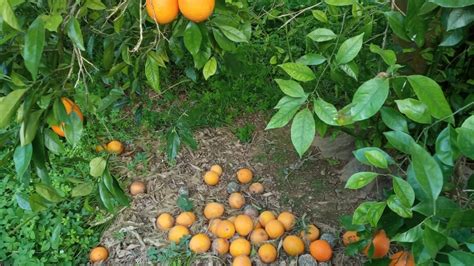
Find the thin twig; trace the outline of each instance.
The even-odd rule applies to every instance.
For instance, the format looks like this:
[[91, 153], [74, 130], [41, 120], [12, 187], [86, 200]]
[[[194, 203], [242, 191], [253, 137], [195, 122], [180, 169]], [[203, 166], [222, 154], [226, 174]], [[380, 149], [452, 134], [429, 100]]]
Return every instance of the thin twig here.
[[[133, 49], [131, 51], [132, 53], [137, 52], [140, 47], [143, 40], [143, 25], [142, 6], [142, 0], [140, 0], [139, 9], [139, 31], [140, 29], [139, 39], [137, 43]], [[153, 4], [153, 1], [152, 2]]]

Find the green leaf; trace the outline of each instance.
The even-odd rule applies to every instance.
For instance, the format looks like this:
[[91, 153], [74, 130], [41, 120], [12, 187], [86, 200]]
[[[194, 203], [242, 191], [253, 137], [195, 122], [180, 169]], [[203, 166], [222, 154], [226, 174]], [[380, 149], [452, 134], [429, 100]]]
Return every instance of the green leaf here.
[[40, 183], [36, 184], [35, 185], [35, 191], [44, 198], [49, 201], [55, 203], [62, 201], [62, 198], [53, 187]]
[[15, 196], [16, 201], [19, 207], [24, 210], [30, 211], [32, 210], [29, 202], [27, 198], [24, 194], [18, 193], [16, 193]]
[[50, 129], [46, 129], [44, 132], [44, 141], [46, 148], [52, 152], [53, 153], [57, 155], [64, 152], [64, 146], [63, 144], [57, 135], [52, 131]]
[[282, 92], [291, 97], [299, 98], [302, 97], [306, 97], [306, 95], [303, 89], [299, 83], [295, 81], [291, 80], [289, 80], [275, 79], [275, 80]]
[[306, 102], [306, 96], [303, 98], [296, 98], [287, 96], [283, 96], [274, 108], [277, 109], [291, 108], [300, 106]]
[[413, 169], [415, 174], [415, 178], [418, 182], [425, 193], [430, 197], [433, 202], [437, 199], [441, 191], [443, 184], [443, 175], [441, 170], [439, 166], [431, 154], [419, 145], [411, 146], [412, 152], [412, 157]]
[[370, 51], [373, 53], [380, 55], [385, 63], [390, 66], [396, 64], [397, 58], [395, 52], [392, 50], [385, 50], [381, 48], [380, 47], [380, 46], [374, 44], [370, 44]]
[[94, 177], [99, 177], [103, 175], [106, 168], [107, 162], [104, 158], [100, 157], [95, 157], [97, 158], [92, 159], [89, 164], [90, 168], [90, 175]]
[[203, 70], [203, 74], [206, 81], [207, 79], [215, 74], [217, 69], [217, 62], [215, 58], [216, 57], [211, 57], [204, 66]]
[[43, 15], [42, 18], [44, 22], [44, 27], [49, 31], [53, 32], [57, 32], [57, 30], [60, 24], [62, 23], [63, 19], [61, 15], [59, 14], [54, 14], [50, 15]]
[[339, 65], [339, 68], [350, 77], [356, 80], [356, 81], [358, 80], [359, 70], [358, 65], [353, 61], [352, 61], [347, 64]]
[[102, 0], [86, 0], [85, 4], [84, 6], [92, 10], [102, 10], [106, 9], [106, 6], [100, 1]]
[[359, 189], [367, 185], [373, 181], [378, 175], [377, 173], [369, 172], [359, 172], [354, 174], [350, 177], [346, 183], [345, 188], [352, 189]]
[[293, 145], [298, 153], [300, 157], [308, 150], [312, 143], [315, 136], [315, 122], [311, 111], [307, 108], [303, 109], [295, 115], [291, 128], [291, 138]]
[[406, 207], [401, 201], [399, 197], [395, 195], [391, 195], [387, 200], [387, 204], [390, 209], [394, 212], [400, 216], [404, 218], [410, 218], [414, 215], [413, 214], [409, 207]]
[[184, 32], [184, 44], [187, 50], [193, 55], [197, 54], [199, 51], [201, 46], [202, 40], [202, 35], [198, 25], [191, 21], [187, 24], [185, 31]]
[[350, 38], [343, 42], [338, 51], [335, 58], [338, 65], [339, 64], [346, 64], [353, 60], [357, 55], [361, 49], [362, 48], [364, 32], [354, 37]]
[[400, 38], [406, 41], [410, 41], [406, 33], [405, 26], [405, 17], [400, 13], [396, 11], [390, 11], [384, 13], [385, 17], [386, 17], [390, 27], [395, 34]]
[[14, 154], [13, 155], [13, 160], [15, 165], [15, 169], [18, 177], [19, 178], [23, 177], [29, 166], [31, 161], [33, 150], [31, 142], [30, 144], [29, 144], [25, 146], [18, 146], [15, 150]]
[[38, 110], [27, 114], [27, 116], [24, 120], [21, 125], [20, 132], [20, 142], [22, 146], [26, 145], [31, 143], [35, 137], [39, 126], [41, 116], [43, 112], [43, 110]]
[[279, 65], [283, 70], [295, 80], [305, 82], [314, 80], [316, 77], [313, 72], [308, 66], [298, 63], [287, 63]]
[[307, 34], [307, 37], [316, 42], [323, 42], [335, 39], [337, 36], [332, 30], [325, 28], [319, 28]]
[[38, 212], [42, 211], [48, 208], [49, 203], [42, 197], [36, 193], [34, 193], [30, 195], [29, 199], [29, 203], [33, 212]]
[[460, 8], [458, 9], [453, 9], [450, 13], [447, 20], [447, 31], [450, 31], [455, 29], [462, 28], [467, 26], [472, 22], [474, 21], [474, 10], [471, 8]]
[[221, 48], [225, 51], [234, 51], [236, 48], [235, 44], [233, 42], [223, 35], [223, 33], [217, 29], [213, 29], [213, 35], [215, 40], [219, 46]]
[[186, 195], [180, 195], [177, 200], [177, 205], [181, 210], [186, 212], [188, 211], [192, 211], [194, 207], [193, 201]]
[[392, 176], [393, 182], [393, 188], [395, 193], [400, 201], [404, 206], [409, 207], [413, 206], [415, 198], [415, 193], [413, 189], [409, 183], [401, 178], [400, 177]]
[[471, 0], [428, 0], [428, 2], [430, 2], [446, 8], [457, 8], [469, 6], [474, 5], [474, 2]]
[[[415, 93], [420, 101], [424, 103], [427, 107], [432, 116], [438, 119], [444, 119], [452, 115], [452, 111], [449, 104], [446, 99], [440, 86], [433, 80], [427, 77], [420, 75], [412, 75], [407, 78]], [[449, 121], [454, 121], [453, 117], [450, 117]]]
[[451, 31], [442, 33], [444, 34], [443, 39], [439, 44], [438, 46], [449, 47], [454, 46], [460, 43], [464, 38], [464, 30], [462, 29], [459, 29]]
[[364, 203], [360, 204], [354, 212], [353, 217], [352, 223], [356, 225], [364, 225], [368, 223], [374, 227], [376, 227], [379, 221], [386, 206], [386, 202], [362, 202]]
[[325, 3], [329, 5], [336, 6], [346, 6], [351, 5], [355, 3], [355, 0], [324, 0]]
[[366, 156], [367, 153], [376, 152], [382, 155], [383, 155], [384, 159], [380, 159], [380, 160], [384, 160], [390, 164], [394, 164], [395, 162], [391, 156], [384, 151], [379, 148], [375, 147], [366, 147], [353, 151], [353, 153], [356, 159], [363, 164], [371, 166], [372, 164], [368, 159]]
[[248, 42], [248, 39], [244, 33], [236, 28], [229, 26], [221, 25], [217, 25], [223, 34], [230, 40], [234, 42]]
[[459, 250], [455, 250], [453, 251], [452, 251], [448, 254], [449, 262], [451, 266], [457, 266], [474, 265], [474, 254]]
[[426, 249], [432, 258], [435, 258], [438, 252], [446, 245], [447, 241], [447, 240], [446, 236], [432, 229], [428, 226], [425, 226], [425, 228], [423, 234], [423, 243]]
[[454, 161], [457, 157], [459, 152], [457, 146], [457, 134], [451, 126], [452, 125], [448, 125], [444, 130], [440, 132], [436, 140], [436, 144], [435, 146], [436, 150], [436, 154], [440, 161], [445, 164], [450, 166], [454, 166]]
[[314, 18], [323, 23], [327, 23], [328, 21], [328, 19], [326, 15], [323, 11], [319, 10], [312, 10], [312, 14]]
[[382, 121], [391, 129], [397, 131], [401, 131], [405, 133], [409, 133], [408, 126], [406, 119], [398, 112], [394, 109], [389, 107], [382, 107], [380, 111], [381, 113]]
[[417, 145], [414, 139], [409, 135], [403, 132], [399, 131], [388, 131], [390, 132], [385, 132], [383, 133], [387, 139], [390, 144], [391, 145], [396, 149], [406, 154], [411, 154], [412, 152], [412, 147], [416, 145]]
[[21, 31], [21, 29], [14, 12], [8, 0], [0, 0], [0, 18], [13, 28], [17, 30]]
[[83, 126], [82, 121], [79, 117], [76, 112], [71, 112], [71, 113], [68, 117], [68, 118], [65, 122], [64, 129], [65, 135], [67, 142], [75, 146], [79, 144], [83, 131]]
[[326, 62], [326, 58], [323, 56], [319, 54], [311, 53], [304, 55], [295, 61], [297, 63], [305, 65], [310, 65], [314, 66], [319, 65], [325, 62]]
[[110, 192], [107, 188], [103, 182], [99, 182], [99, 193], [100, 199], [105, 208], [110, 211], [113, 211], [114, 208], [113, 197]]
[[416, 226], [406, 231], [407, 232], [400, 233], [396, 235], [392, 238], [392, 241], [408, 243], [411, 243], [415, 242], [421, 238], [423, 233], [423, 228], [422, 230], [421, 224], [420, 224]]
[[383, 105], [388, 96], [389, 90], [389, 84], [388, 80], [379, 78], [374, 78], [362, 84], [357, 90], [354, 95], [352, 102], [351, 113], [353, 121], [359, 121], [367, 119], [371, 117], [377, 113]]
[[366, 158], [370, 165], [375, 166], [375, 167], [384, 169], [388, 168], [388, 163], [384, 153], [381, 152], [377, 150], [368, 150], [364, 152], [364, 157]]
[[61, 234], [62, 225], [61, 223], [57, 223], [52, 232], [51, 239], [50, 237], [51, 248], [54, 249], [58, 249], [59, 245], [61, 241], [60, 232]]
[[416, 122], [424, 124], [430, 124], [431, 122], [431, 118], [427, 105], [422, 102], [415, 99], [409, 98], [405, 98], [407, 99], [399, 100], [395, 100], [395, 101], [400, 112], [404, 114], [410, 119]]
[[330, 103], [327, 102], [320, 98], [318, 98], [314, 100], [314, 110], [319, 119], [321, 119], [325, 124], [336, 126], [337, 124], [337, 119], [338, 113], [336, 107]]
[[172, 129], [167, 135], [167, 156], [168, 160], [174, 160], [177, 156], [181, 145], [181, 141], [179, 136], [175, 129]]
[[78, 185], [72, 189], [71, 194], [72, 197], [81, 197], [86, 196], [92, 193], [94, 186], [92, 183], [83, 183]]
[[25, 40], [23, 50], [23, 55], [25, 66], [31, 74], [34, 80], [36, 80], [38, 69], [42, 55], [44, 47], [45, 41], [45, 30], [43, 20], [39, 17], [37, 17], [30, 26], [27, 31], [25, 36]]
[[458, 133], [457, 141], [459, 148], [460, 152], [470, 159], [474, 159], [474, 129], [469, 128], [465, 127], [461, 127], [461, 128], [456, 129], [457, 135]]
[[160, 76], [158, 63], [150, 56], [148, 56], [146, 60], [145, 67], [145, 75], [149, 84], [155, 92], [160, 92], [161, 88], [160, 81]]
[[0, 128], [4, 128], [8, 125], [9, 125], [11, 118], [16, 111], [20, 103], [20, 101], [22, 97], [27, 90], [28, 89], [19, 89], [11, 92], [5, 97], [4, 97], [2, 101], [0, 101], [0, 114], [2, 114], [0, 117]]
[[84, 51], [85, 49], [82, 32], [78, 20], [73, 16], [72, 15], [68, 22], [66, 27], [67, 33], [68, 36], [75, 46], [79, 48], [80, 50]]
[[268, 124], [265, 129], [266, 130], [272, 129], [279, 128], [286, 126], [290, 120], [291, 120], [298, 110], [301, 104], [297, 105], [296, 106], [297, 101], [292, 101], [290, 105], [280, 108], [278, 112], [273, 116]]

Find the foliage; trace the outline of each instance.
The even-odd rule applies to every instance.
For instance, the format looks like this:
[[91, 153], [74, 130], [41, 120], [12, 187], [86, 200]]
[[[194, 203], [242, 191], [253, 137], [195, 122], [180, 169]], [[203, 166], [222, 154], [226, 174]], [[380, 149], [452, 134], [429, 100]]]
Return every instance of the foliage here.
[[154, 263], [160, 263], [164, 265], [177, 266], [186, 265], [190, 265], [194, 260], [196, 256], [188, 247], [191, 236], [187, 235], [182, 238], [178, 244], [173, 242], [169, 245], [165, 247], [158, 249], [154, 247], [148, 249], [147, 255], [149, 260]]

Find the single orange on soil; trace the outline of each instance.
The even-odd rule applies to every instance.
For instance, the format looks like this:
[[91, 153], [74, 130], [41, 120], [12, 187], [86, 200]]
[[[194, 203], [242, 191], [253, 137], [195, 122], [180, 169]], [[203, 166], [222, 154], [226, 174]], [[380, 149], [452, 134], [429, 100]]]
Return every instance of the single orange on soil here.
[[216, 164], [217, 165], [212, 165], [210, 169], [210, 171], [216, 172], [219, 176], [221, 176], [223, 172], [223, 170], [221, 166]]
[[107, 260], [107, 259], [109, 255], [108, 250], [104, 247], [99, 246], [92, 249], [90, 253], [89, 258], [92, 263], [94, 263]]
[[254, 227], [252, 218], [250, 216], [243, 214], [237, 216], [234, 222], [235, 228], [237, 233], [242, 236], [248, 236], [253, 229], [253, 227]]
[[245, 255], [241, 255], [236, 257], [235, 257], [233, 261], [232, 266], [250, 266], [252, 265], [251, 261], [249, 257]]
[[208, 219], [218, 218], [222, 216], [224, 212], [224, 205], [219, 203], [211, 202], [213, 203], [208, 203], [205, 207], [204, 212], [204, 216]]
[[192, 21], [198, 23], [203, 21], [209, 18], [212, 14], [214, 10], [215, 4], [215, 0], [179, 0], [179, 9], [183, 15], [183, 16]]
[[190, 250], [191, 250], [196, 253], [203, 253], [207, 252], [210, 248], [211, 244], [211, 242], [208, 236], [202, 233], [200, 233], [195, 235], [190, 239], [189, 246]]
[[314, 225], [312, 224], [308, 226], [305, 229], [300, 232], [300, 235], [304, 240], [312, 242], [313, 241], [319, 238], [320, 234], [320, 230]]
[[302, 241], [300, 237], [293, 235], [292, 235], [285, 237], [285, 238], [283, 242], [283, 247], [286, 253], [291, 256], [297, 256], [303, 253], [305, 248], [304, 242]]
[[229, 250], [229, 243], [227, 239], [219, 238], [218, 238], [213, 241], [212, 246], [213, 251], [218, 254], [221, 255], [227, 254]]
[[140, 181], [134, 181], [130, 186], [130, 194], [133, 196], [143, 193], [147, 190], [146, 189], [145, 183], [144, 183]]
[[175, 219], [168, 213], [163, 213], [159, 215], [156, 221], [156, 225], [159, 229], [163, 230], [167, 230], [173, 227]]
[[268, 240], [268, 235], [264, 229], [262, 228], [258, 228], [253, 231], [250, 236], [251, 243], [256, 244], [260, 244]]
[[194, 213], [192, 212], [183, 212], [176, 217], [176, 224], [181, 225], [188, 227], [189, 227], [196, 221], [196, 217]]
[[264, 244], [258, 249], [258, 254], [262, 262], [267, 263], [271, 263], [275, 261], [277, 257], [277, 251], [275, 247], [271, 244], [268, 243]]
[[390, 257], [391, 261], [389, 265], [390, 266], [415, 266], [415, 263], [414, 258], [411, 252], [405, 251], [400, 251], [394, 254]]
[[[386, 235], [385, 231], [383, 230], [379, 230], [375, 235], [372, 240], [372, 244], [374, 247], [374, 251], [372, 255], [372, 258], [381, 258], [385, 256], [388, 252], [390, 248], [390, 240]], [[368, 255], [371, 244], [369, 244], [363, 251], [363, 252], [367, 257]]]
[[276, 218], [272, 211], [265, 211], [261, 213], [259, 217], [259, 221], [263, 228], [265, 226], [269, 221], [277, 219]]
[[270, 238], [273, 239], [279, 238], [280, 237], [284, 234], [285, 230], [285, 229], [283, 225], [280, 221], [276, 220], [270, 220], [265, 226], [265, 230]]
[[178, 4], [178, 0], [146, 0], [146, 10], [149, 16], [153, 19], [159, 24], [167, 24], [175, 20], [178, 15], [179, 9]]
[[342, 237], [344, 246], [348, 246], [349, 244], [354, 243], [360, 240], [359, 236], [358, 236], [356, 231], [346, 231], [343, 235]]
[[[80, 109], [73, 101], [66, 97], [62, 97], [61, 100], [68, 116], [72, 112], [76, 113], [82, 122], [84, 120], [83, 115]], [[54, 132], [58, 135], [62, 137], [65, 137], [65, 133], [63, 129], [64, 122], [60, 125], [52, 125], [51, 127]]]
[[235, 233], [235, 228], [233, 223], [227, 220], [223, 220], [217, 224], [216, 233], [217, 237], [221, 238], [230, 239]]
[[284, 212], [280, 213], [277, 219], [279, 221], [284, 225], [286, 231], [289, 231], [294, 227], [295, 223], [295, 217], [292, 213], [288, 212]]
[[243, 195], [242, 194], [238, 192], [233, 192], [229, 197], [229, 204], [231, 208], [236, 209], [240, 209], [244, 204], [245, 206], [245, 199]]
[[246, 168], [242, 168], [237, 171], [237, 178], [240, 183], [245, 184], [246, 184], [252, 181], [253, 176], [253, 172], [250, 169]]
[[110, 153], [119, 155], [120, 154], [124, 151], [124, 147], [122, 143], [121, 142], [117, 140], [113, 140], [107, 144], [107, 151]]
[[251, 250], [251, 246], [250, 242], [243, 238], [238, 238], [231, 242], [230, 247], [230, 254], [234, 257], [236, 257], [242, 255], [246, 255], [246, 256], [250, 255]]
[[216, 218], [218, 219], [212, 219], [209, 223], [209, 227], [208, 227], [210, 232], [215, 235], [216, 235], [217, 231], [217, 228], [218, 224], [223, 220]]
[[208, 185], [213, 186], [217, 185], [219, 181], [219, 174], [213, 171], [209, 171], [205, 173], [203, 178], [205, 183]]
[[168, 235], [168, 240], [174, 242], [178, 244], [182, 237], [183, 237], [190, 234], [190, 232], [187, 227], [181, 225], [177, 225], [175, 226], [169, 230]]
[[260, 194], [264, 192], [264, 188], [262, 184], [258, 182], [254, 183], [252, 183], [249, 188], [249, 192], [253, 194]]
[[310, 249], [310, 254], [319, 262], [325, 262], [330, 260], [333, 252], [331, 247], [329, 243], [325, 240], [316, 240], [310, 244], [309, 251]]

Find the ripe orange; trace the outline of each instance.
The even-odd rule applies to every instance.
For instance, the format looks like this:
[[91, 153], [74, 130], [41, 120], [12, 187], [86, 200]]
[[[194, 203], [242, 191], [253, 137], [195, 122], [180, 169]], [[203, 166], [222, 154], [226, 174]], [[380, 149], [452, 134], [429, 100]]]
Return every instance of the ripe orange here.
[[178, 0], [146, 0], [146, 9], [149, 16], [153, 19], [159, 24], [167, 24], [175, 20], [178, 15], [179, 9], [178, 4]]
[[130, 186], [130, 194], [133, 196], [140, 194], [145, 192], [146, 188], [144, 183], [140, 181], [134, 181]]
[[212, 219], [209, 223], [209, 227], [208, 227], [210, 232], [215, 235], [216, 235], [217, 231], [217, 228], [218, 224], [223, 220], [216, 218], [218, 219]]
[[234, 257], [241, 256], [239, 255], [244, 255], [248, 256], [250, 254], [251, 250], [251, 246], [250, 242], [243, 238], [238, 238], [231, 242], [230, 247], [230, 254]]
[[224, 205], [221, 205], [223, 204], [212, 202], [214, 203], [208, 203], [205, 207], [204, 212], [204, 216], [208, 219], [218, 218], [222, 216], [224, 212]]
[[219, 176], [221, 176], [223, 172], [223, 170], [221, 166], [216, 164], [217, 165], [212, 165], [210, 169], [210, 171], [216, 172]]
[[90, 253], [89, 258], [92, 263], [94, 263], [107, 260], [107, 259], [109, 255], [108, 250], [104, 247], [99, 246], [94, 248], [93, 248]]
[[356, 231], [348, 231], [344, 233], [342, 237], [344, 246], [348, 246], [349, 244], [357, 242], [360, 239]]
[[220, 238], [223, 238], [228, 239], [232, 238], [235, 233], [235, 228], [233, 223], [227, 220], [223, 220], [217, 224], [216, 232], [216, 236]]
[[253, 221], [251, 217], [247, 215], [243, 214], [237, 216], [234, 222], [235, 228], [237, 233], [242, 236], [247, 236], [253, 229]]
[[390, 257], [391, 261], [389, 265], [390, 266], [415, 266], [415, 263], [413, 255], [412, 256], [411, 252], [405, 251], [400, 251], [394, 254]]
[[286, 231], [289, 231], [294, 227], [295, 223], [295, 217], [292, 213], [288, 212], [284, 212], [280, 213], [277, 219], [279, 221], [284, 225]]
[[261, 213], [259, 217], [259, 221], [262, 226], [265, 227], [265, 226], [269, 221], [277, 219], [276, 218], [272, 211], [265, 211]]
[[208, 251], [211, 245], [211, 242], [209, 238], [206, 234], [200, 233], [195, 235], [190, 239], [189, 246], [190, 250], [196, 253], [204, 253]]
[[192, 21], [198, 23], [203, 21], [209, 18], [213, 12], [215, 5], [215, 0], [179, 0], [179, 9], [183, 15], [183, 16]]
[[279, 238], [280, 237], [284, 234], [285, 230], [285, 229], [283, 225], [280, 221], [276, 220], [270, 220], [265, 226], [265, 230], [270, 238], [273, 239]]
[[[61, 100], [68, 116], [72, 112], [76, 113], [82, 122], [84, 120], [83, 115], [80, 109], [73, 101], [66, 97], [62, 97]], [[58, 135], [62, 137], [65, 137], [65, 133], [63, 129], [64, 122], [60, 125], [52, 125], [51, 127], [54, 132]]]
[[290, 235], [286, 237], [285, 238], [283, 242], [283, 247], [286, 253], [290, 256], [297, 256], [303, 253], [305, 248], [305, 247], [304, 243], [300, 237], [294, 235]]
[[219, 238], [218, 238], [213, 241], [212, 246], [213, 251], [218, 254], [221, 255], [227, 254], [229, 250], [229, 243], [227, 239]]
[[205, 173], [204, 178], [203, 176], [204, 181], [207, 185], [214, 186], [219, 183], [219, 177], [218, 173], [217, 173], [213, 171], [209, 171]]
[[[384, 257], [388, 253], [390, 246], [390, 240], [386, 235], [385, 231], [383, 230], [379, 230], [375, 235], [372, 240], [372, 243], [374, 247], [374, 251], [372, 257], [373, 258], [380, 258]], [[363, 251], [363, 252], [367, 257], [370, 247], [370, 243]]]
[[253, 172], [249, 169], [247, 168], [243, 168], [237, 171], [237, 178], [241, 184], [246, 184], [252, 181], [253, 176]]
[[169, 241], [176, 242], [174, 243], [179, 243], [179, 242], [181, 239], [183, 237], [190, 234], [190, 232], [187, 227], [181, 225], [177, 225], [175, 226], [169, 230], [168, 237]]
[[105, 150], [106, 149], [106, 145], [100, 144], [101, 145], [96, 145], [95, 150], [97, 152], [101, 152]]
[[260, 244], [268, 240], [268, 235], [264, 229], [262, 228], [258, 228], [253, 231], [250, 236], [251, 243], [256, 244]]
[[181, 225], [188, 227], [189, 227], [196, 221], [196, 217], [194, 213], [192, 212], [183, 212], [176, 217], [176, 224]]
[[159, 229], [163, 230], [167, 230], [174, 226], [174, 218], [168, 213], [163, 213], [159, 215], [156, 221], [156, 225]]
[[264, 192], [264, 188], [262, 184], [258, 182], [251, 184], [249, 188], [249, 192], [253, 194], [260, 194]]
[[230, 195], [228, 200], [229, 202], [230, 207], [236, 209], [240, 209], [245, 203], [245, 199], [242, 194], [238, 192], [235, 192]]
[[259, 221], [257, 221], [255, 225], [255, 228], [253, 229], [259, 229], [259, 228], [263, 229], [263, 227]]
[[258, 249], [258, 254], [262, 262], [267, 263], [271, 263], [275, 261], [277, 257], [277, 251], [275, 247], [271, 244], [268, 243], [264, 244]]
[[320, 234], [320, 230], [314, 225], [312, 224], [308, 226], [305, 229], [300, 232], [300, 236], [305, 240], [311, 242], [319, 238]]
[[325, 262], [330, 260], [333, 252], [331, 247], [329, 243], [325, 240], [317, 240], [311, 243], [309, 248], [310, 250], [310, 254], [319, 262]]
[[107, 148], [106, 148], [109, 153], [116, 154], [118, 155], [122, 153], [124, 149], [124, 148], [123, 144], [120, 141], [114, 140], [107, 144]]
[[251, 261], [249, 257], [244, 255], [240, 255], [240, 256], [235, 257], [233, 261], [232, 266], [250, 266], [252, 265]]

